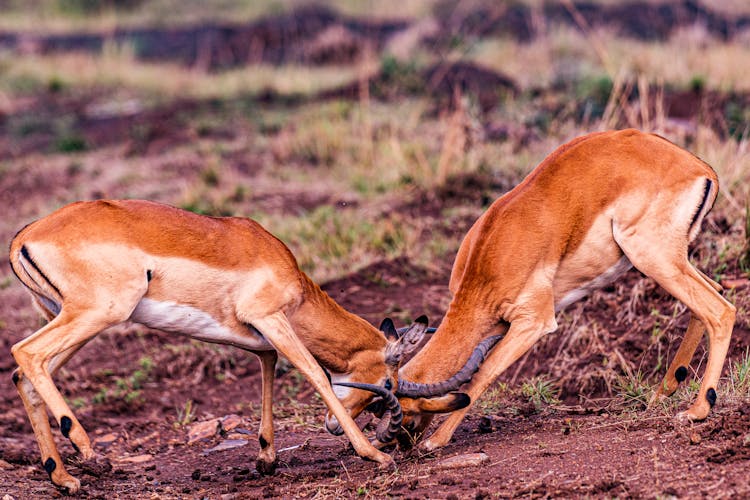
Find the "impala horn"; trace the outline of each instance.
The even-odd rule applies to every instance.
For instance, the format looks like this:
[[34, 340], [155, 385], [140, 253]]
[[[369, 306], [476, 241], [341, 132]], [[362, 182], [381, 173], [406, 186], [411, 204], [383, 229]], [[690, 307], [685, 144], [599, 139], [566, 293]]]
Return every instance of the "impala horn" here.
[[400, 379], [395, 394], [397, 397], [420, 398], [427, 398], [441, 396], [457, 390], [465, 383], [470, 381], [473, 376], [478, 370], [485, 358], [487, 354], [504, 335], [495, 335], [487, 338], [478, 344], [472, 353], [465, 365], [454, 375], [450, 378], [444, 381], [435, 383], [418, 383]]
[[385, 412], [389, 413], [388, 426], [382, 425], [378, 426], [376, 433], [377, 439], [382, 443], [390, 443], [400, 430], [403, 417], [401, 407], [394, 393], [384, 387], [372, 384], [349, 382], [338, 382], [333, 385], [344, 386], [368, 391], [380, 396], [385, 407]]

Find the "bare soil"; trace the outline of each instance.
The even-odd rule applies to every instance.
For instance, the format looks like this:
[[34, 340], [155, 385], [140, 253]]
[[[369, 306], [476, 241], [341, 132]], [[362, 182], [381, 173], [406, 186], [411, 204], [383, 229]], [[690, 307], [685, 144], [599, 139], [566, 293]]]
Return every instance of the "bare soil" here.
[[[138, 498], [155, 495], [162, 498], [351, 497], [362, 495], [418, 498], [567, 497], [744, 496], [750, 494], [746, 473], [750, 458], [750, 401], [720, 401], [709, 419], [701, 423], [682, 423], [668, 410], [627, 409], [604, 391], [590, 390], [583, 400], [566, 388], [562, 396], [577, 403], [538, 407], [513, 396], [474, 409], [446, 448], [428, 457], [413, 451], [394, 451], [399, 470], [382, 471], [356, 457], [345, 439], [328, 435], [321, 426], [324, 407], [293, 371], [280, 374], [277, 384], [276, 432], [280, 466], [273, 477], [260, 477], [254, 469], [260, 379], [255, 361], [244, 353], [193, 346], [180, 351], [180, 339], [125, 325], [94, 339], [57, 378], [68, 400], [93, 397], [105, 387], [111, 387], [113, 377], [127, 378], [140, 367], [139, 359], [148, 354], [155, 362], [139, 397], [130, 403], [114, 396], [107, 404], [87, 405], [77, 412], [95, 442], [97, 451], [107, 457], [114, 468], [105, 474], [76, 467], [72, 447], [60, 437], [61, 450], [72, 460], [69, 470], [83, 480], [82, 498]], [[0, 465], [3, 469], [2, 492], [17, 498], [47, 498], [61, 496], [39, 464], [38, 452], [25, 413], [10, 380], [10, 332], [26, 332], [31, 325], [25, 295], [15, 284], [3, 292], [3, 317], [21, 318], [8, 325], [2, 339], [0, 401]], [[347, 278], [325, 285], [328, 292], [345, 306], [374, 322], [389, 311], [427, 311], [438, 315], [445, 302], [445, 272], [428, 272], [401, 260], [372, 266]], [[191, 424], [177, 426], [178, 412], [187, 400], [192, 400], [202, 421], [234, 414], [241, 418], [237, 427], [187, 444]], [[483, 452], [487, 458], [483, 464], [449, 468], [445, 458]], [[549, 362], [545, 348], [539, 348], [523, 362], [528, 367]], [[613, 343], [639, 345], [646, 332], [631, 332]], [[734, 353], [750, 340], [747, 330], [735, 331]], [[588, 304], [586, 314], [605, 317], [607, 309]], [[623, 355], [637, 361], [637, 347]], [[550, 346], [556, 347], [565, 339], [557, 338]]]

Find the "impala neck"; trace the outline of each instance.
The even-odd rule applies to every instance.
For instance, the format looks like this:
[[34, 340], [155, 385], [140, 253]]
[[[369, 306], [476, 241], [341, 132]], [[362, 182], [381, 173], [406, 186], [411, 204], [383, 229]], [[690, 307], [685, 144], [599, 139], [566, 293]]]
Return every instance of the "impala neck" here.
[[350, 373], [357, 370], [356, 364], [383, 361], [386, 339], [382, 333], [363, 319], [345, 310], [315, 283], [303, 274], [303, 301], [289, 316], [292, 326], [305, 345], [322, 366], [335, 373]]

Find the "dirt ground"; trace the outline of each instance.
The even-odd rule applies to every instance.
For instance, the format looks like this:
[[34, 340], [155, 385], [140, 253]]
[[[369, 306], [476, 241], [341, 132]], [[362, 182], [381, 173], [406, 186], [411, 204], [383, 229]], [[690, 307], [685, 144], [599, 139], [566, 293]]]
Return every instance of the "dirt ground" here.
[[[277, 383], [276, 432], [279, 466], [274, 477], [260, 477], [254, 469], [260, 380], [255, 361], [243, 353], [216, 352], [207, 347], [182, 355], [177, 348], [164, 349], [165, 342], [180, 341], [133, 326], [124, 326], [96, 338], [68, 367], [58, 382], [70, 399], [97, 393], [107, 370], [127, 376], [144, 353], [152, 353], [155, 366], [136, 403], [88, 406], [77, 413], [94, 440], [96, 450], [110, 460], [113, 470], [100, 474], [69, 464], [69, 470], [83, 480], [82, 498], [262, 498], [405, 497], [409, 498], [570, 497], [742, 497], [750, 494], [746, 474], [750, 457], [750, 402], [719, 402], [710, 418], [701, 423], [680, 423], [669, 409], [625, 410], [610, 398], [589, 400], [586, 404], [555, 405], [539, 409], [512, 398], [475, 408], [459, 428], [451, 444], [433, 455], [396, 451], [397, 471], [381, 471], [356, 456], [344, 438], [329, 436], [322, 428], [323, 406], [292, 371], [281, 375]], [[24, 411], [10, 381], [9, 342], [3, 341], [0, 427], [3, 493], [15, 498], [53, 498], [63, 495], [49, 481], [38, 461], [38, 452]], [[384, 303], [412, 307], [415, 296], [431, 302], [445, 276], [415, 276], [406, 262], [398, 262], [388, 270], [398, 273], [404, 283], [363, 295], [357, 306], [358, 283], [371, 269], [325, 287], [333, 297], [372, 320]], [[193, 424], [175, 426], [175, 414], [186, 400], [193, 400], [203, 422], [218, 418], [232, 423], [188, 445]], [[15, 285], [4, 292], [3, 310], [29, 311], [24, 293]], [[59, 440], [64, 455], [74, 456], [66, 440]], [[448, 459], [463, 457], [470, 462], [456, 467]], [[227, 373], [218, 383], [217, 373]]]
[[[558, 316], [561, 329], [541, 342], [478, 401], [448, 446], [428, 456], [412, 450], [392, 450], [398, 469], [383, 471], [356, 456], [345, 438], [329, 435], [323, 428], [324, 405], [295, 370], [281, 362], [277, 371], [275, 416], [279, 465], [274, 476], [262, 477], [254, 469], [260, 406], [260, 376], [257, 360], [241, 351], [195, 343], [130, 324], [116, 326], [93, 340], [58, 374], [56, 382], [93, 440], [95, 449], [113, 465], [109, 471], [93, 470], [76, 462], [74, 450], [52, 425], [69, 471], [82, 481], [81, 498], [571, 498], [750, 498], [750, 401], [722, 388], [712, 414], [705, 422], [687, 423], [673, 417], [690, 403], [689, 391], [679, 391], [672, 403], [645, 409], [641, 394], [630, 394], [621, 377], [642, 373], [651, 383], [659, 380], [687, 325], [688, 312], [674, 308], [674, 300], [635, 270], [621, 280]], [[22, 226], [40, 216], [53, 201], [134, 195], [168, 201], [176, 199], [180, 181], [201, 176], [200, 158], [180, 149], [194, 142], [224, 141], [222, 157], [235, 182], [253, 183], [268, 173], [264, 151], [255, 151], [236, 138], [255, 134], [234, 123], [198, 132], [189, 125], [192, 113], [210, 117], [238, 104], [182, 100], [126, 115], [101, 117], [88, 112], [86, 105], [100, 96], [49, 91], [11, 100], [0, 120], [0, 190], [3, 215], [0, 224], [2, 249]], [[47, 478], [25, 411], [11, 381], [11, 346], [41, 325], [26, 294], [3, 260], [0, 287], [0, 499], [65, 497]], [[453, 255], [426, 266], [402, 257], [377, 262], [321, 285], [343, 307], [377, 325], [383, 317], [413, 318], [425, 313], [437, 325], [450, 302], [447, 286]], [[282, 32], [289, 40], [262, 53], [265, 61], [354, 61], [366, 37], [378, 48], [401, 22], [370, 24], [316, 9], [302, 26], [283, 16], [257, 21], [255, 33]], [[431, 192], [416, 188], [388, 207], [391, 212], [424, 221], [424, 233], [444, 232], [460, 240], [475, 218], [461, 215], [444, 225], [441, 214], [469, 205], [482, 206], [519, 180], [481, 173], [461, 176]], [[418, 80], [430, 81], [439, 68], [444, 76], [433, 85], [399, 87], [383, 73], [370, 80], [373, 97], [386, 100], [414, 93], [428, 94], [437, 107], [449, 105], [455, 88], [476, 94], [482, 112], [489, 112], [506, 93], [515, 93], [513, 82], [467, 64], [429, 68]], [[625, 24], [617, 7], [583, 10], [591, 24], [613, 25], [628, 36], [667, 36], [670, 25], [705, 19], [716, 36], [729, 37], [749, 20], [724, 18], [692, 2], [678, 2], [673, 10], [648, 11], [636, 20]], [[285, 191], [255, 193], [245, 204], [286, 213], [325, 205], [348, 211], [338, 194], [306, 189], [304, 180]], [[711, 113], [729, 103], [749, 103], [747, 95], [667, 90], [665, 97], [675, 118], [713, 123]], [[481, 34], [513, 25], [527, 30], [512, 35], [522, 39], [532, 36], [528, 12], [513, 8], [498, 13], [486, 27], [475, 21], [488, 16], [481, 11], [465, 13], [450, 30]], [[716, 258], [717, 241], [735, 236], [736, 228], [720, 212], [710, 215], [691, 256], [697, 263]], [[332, 23], [345, 25], [352, 44], [332, 53], [299, 51], [299, 37], [313, 37]], [[69, 114], [87, 149], [73, 159], [50, 152], [58, 138], [48, 121]], [[750, 347], [750, 317], [738, 316], [723, 382], [728, 385], [729, 366]], [[531, 127], [508, 131], [489, 121], [480, 124], [489, 140], [533, 141], [545, 132]], [[524, 382], [543, 375], [556, 386], [558, 401], [541, 403], [518, 390]], [[38, 42], [37, 51], [64, 51], [67, 44], [96, 47], [101, 40], [52, 37]], [[250, 62], [248, 54], [211, 48], [210, 69]], [[734, 263], [723, 271], [741, 287], [729, 294], [748, 311], [747, 280]], [[178, 47], [166, 54], [141, 54], [145, 59], [169, 59], [195, 65], [196, 47]], [[130, 164], [133, 157], [142, 161], [130, 173], [128, 188], [120, 187], [123, 177], [101, 164]], [[358, 98], [359, 81], [313, 99]], [[295, 106], [295, 98], [279, 104], [271, 94], [254, 98], [252, 106]], [[699, 376], [705, 363], [705, 347], [700, 347], [691, 367]], [[243, 40], [222, 41], [209, 30], [206, 40], [225, 48]], [[541, 89], [539, 99], [549, 103], [559, 89]], [[192, 32], [172, 31], [170, 40], [194, 39]], [[374, 422], [365, 414], [357, 420], [372, 435]], [[559, 5], [547, 14], [572, 23]], [[19, 123], [28, 125], [30, 133], [12, 135]], [[580, 113], [562, 105], [553, 113]], [[246, 36], [224, 29], [226, 36]]]

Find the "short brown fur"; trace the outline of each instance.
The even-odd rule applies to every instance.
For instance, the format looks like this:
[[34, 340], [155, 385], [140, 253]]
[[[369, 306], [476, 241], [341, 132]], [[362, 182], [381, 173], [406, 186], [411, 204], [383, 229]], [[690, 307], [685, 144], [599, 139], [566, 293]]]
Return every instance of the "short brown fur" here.
[[[708, 329], [710, 356], [696, 403], [683, 414], [690, 419], [704, 419], [710, 410], [705, 391], [716, 386], [727, 351], [736, 309], [718, 294], [721, 288], [687, 262], [688, 244], [718, 194], [718, 179], [712, 168], [693, 155], [658, 136], [630, 130], [592, 134], [577, 138], [552, 153], [520, 184], [498, 200], [478, 219], [466, 236], [455, 259], [449, 287], [453, 298], [442, 324], [424, 348], [401, 371], [401, 377], [418, 382], [436, 382], [456, 372], [478, 342], [490, 335], [507, 331], [505, 338], [495, 347], [466, 391], [474, 402], [497, 376], [529, 349], [543, 335], [556, 330], [555, 311], [594, 288], [605, 285], [603, 275], [610, 281], [627, 268], [628, 261], [688, 306], [693, 315], [682, 345], [667, 372], [660, 394], [669, 395], [678, 387], [673, 375], [677, 366], [688, 365], [704, 328]], [[418, 434], [424, 431], [431, 418], [423, 412], [420, 400], [401, 399], [405, 424]], [[446, 444], [468, 409], [453, 413], [422, 446], [429, 450]], [[707, 182], [711, 184], [707, 200], [704, 191]]]

